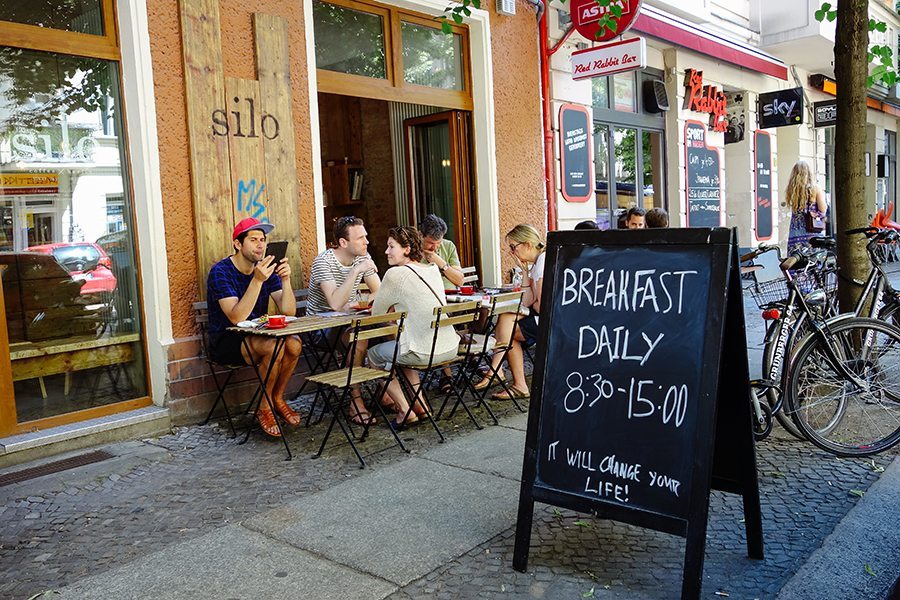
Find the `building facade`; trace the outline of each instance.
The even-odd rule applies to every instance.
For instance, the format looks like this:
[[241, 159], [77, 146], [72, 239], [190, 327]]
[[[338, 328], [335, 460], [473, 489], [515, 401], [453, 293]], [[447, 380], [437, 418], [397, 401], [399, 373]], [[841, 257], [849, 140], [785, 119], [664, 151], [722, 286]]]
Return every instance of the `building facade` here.
[[275, 238], [288, 240], [296, 288], [304, 287], [313, 257], [328, 246], [333, 219], [354, 213], [368, 223], [371, 255], [381, 262], [389, 226], [415, 222], [430, 211], [443, 215], [466, 263], [477, 266], [485, 283], [497, 283], [510, 265], [501, 250], [502, 234], [521, 221], [545, 229], [546, 207], [543, 196], [537, 29], [534, 7], [520, 6], [516, 15], [501, 15], [487, 5], [445, 35], [437, 19], [447, 5], [431, 0], [389, 2], [234, 0], [95, 0], [50, 16], [7, 4], [0, 11], [0, 241], [4, 306], [0, 315], [0, 434], [8, 435], [151, 405], [168, 406], [175, 421], [189, 421], [207, 409], [215, 388], [206, 370], [192, 308], [203, 297], [208, 266], [231, 252], [230, 231], [237, 220], [250, 215], [276, 224]]
[[[585, 203], [571, 203], [560, 192], [556, 201], [559, 228], [569, 228], [583, 219], [596, 219], [601, 228], [615, 225], [624, 211], [633, 206], [666, 208], [673, 226], [718, 225], [738, 227], [740, 244], [746, 248], [761, 242], [786, 244], [790, 215], [782, 197], [792, 165], [802, 159], [814, 168], [818, 184], [830, 195], [833, 185], [834, 143], [833, 126], [815, 119], [830, 113], [826, 101], [835, 97], [833, 70], [834, 23], [816, 21], [814, 14], [821, 3], [732, 0], [644, 0], [639, 17], [624, 38], [640, 36], [646, 39], [646, 68], [595, 79], [573, 81], [571, 57], [595, 44], [574, 32], [568, 4], [551, 3], [551, 46], [559, 47], [551, 58], [554, 113], [566, 102], [584, 106], [593, 114], [594, 197]], [[896, 140], [898, 100], [895, 91], [872, 86], [868, 106], [869, 168], [867, 194], [872, 213], [896, 203]], [[871, 2], [870, 14], [887, 25], [887, 31], [871, 40], [896, 47], [898, 18], [890, 2]], [[661, 98], [668, 108], [657, 106]]]

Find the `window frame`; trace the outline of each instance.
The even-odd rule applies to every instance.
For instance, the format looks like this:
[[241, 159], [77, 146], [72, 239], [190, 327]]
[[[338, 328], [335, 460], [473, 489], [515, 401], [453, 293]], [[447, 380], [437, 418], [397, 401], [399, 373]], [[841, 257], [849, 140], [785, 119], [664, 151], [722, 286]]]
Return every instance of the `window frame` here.
[[100, 0], [104, 30], [103, 35], [88, 34], [0, 20], [0, 31], [3, 35], [3, 46], [12, 47], [86, 57], [105, 59], [120, 62], [120, 53], [118, 41], [118, 30], [114, 4], [114, 0]]
[[[122, 156], [123, 194], [127, 194], [131, 202], [135, 203], [125, 104], [124, 100], [122, 62], [115, 0], [101, 0], [101, 11], [104, 27], [103, 35], [88, 34], [0, 20], [1, 46], [80, 57], [103, 59], [114, 63], [118, 72], [120, 121], [121, 130], [118, 134]], [[0, 436], [24, 433], [35, 430], [59, 426], [151, 406], [153, 390], [149, 375], [146, 382], [147, 391], [145, 396], [19, 423], [17, 419], [6, 318], [2, 294], [0, 293], [0, 384]], [[146, 307], [144, 302], [140, 302], [140, 307], [135, 316], [141, 324], [140, 343], [144, 373], [151, 373], [147, 349]], [[133, 210], [128, 225], [133, 233], [135, 265], [141, 265], [140, 248]], [[142, 274], [138, 268], [136, 275], [136, 293], [139, 298], [143, 298]]]
[[460, 42], [462, 90], [449, 90], [405, 83], [402, 54], [401, 20], [441, 31], [441, 26], [429, 18], [391, 6], [353, 0], [314, 0], [372, 14], [376, 14], [383, 17], [386, 60], [386, 79], [379, 79], [316, 68], [317, 92], [361, 97], [391, 101], [423, 104], [470, 111], [475, 107], [472, 96], [470, 45], [467, 26], [451, 24], [452, 33], [460, 35]]

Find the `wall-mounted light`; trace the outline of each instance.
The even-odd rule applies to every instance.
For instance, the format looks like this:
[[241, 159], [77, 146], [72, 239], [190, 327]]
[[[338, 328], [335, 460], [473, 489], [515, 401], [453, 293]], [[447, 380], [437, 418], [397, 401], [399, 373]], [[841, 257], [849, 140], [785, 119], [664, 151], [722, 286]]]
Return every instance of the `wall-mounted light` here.
[[441, 166], [445, 168], [449, 168], [450, 166], [450, 159], [442, 159], [441, 164]]

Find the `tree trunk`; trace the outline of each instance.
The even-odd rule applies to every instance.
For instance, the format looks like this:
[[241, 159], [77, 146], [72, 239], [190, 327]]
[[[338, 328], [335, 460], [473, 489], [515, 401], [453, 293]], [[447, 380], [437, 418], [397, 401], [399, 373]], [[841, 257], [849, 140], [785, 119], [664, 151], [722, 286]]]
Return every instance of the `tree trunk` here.
[[838, 261], [843, 277], [839, 278], [839, 295], [842, 312], [850, 312], [860, 291], [858, 287], [845, 281], [847, 277], [863, 281], [869, 273], [869, 262], [865, 249], [866, 238], [860, 235], [846, 236], [844, 230], [868, 226], [865, 190], [864, 156], [866, 139], [866, 96], [868, 68], [867, 54], [868, 46], [868, 0], [838, 0], [834, 62], [837, 91], [837, 119], [835, 131], [834, 195], [833, 199]]

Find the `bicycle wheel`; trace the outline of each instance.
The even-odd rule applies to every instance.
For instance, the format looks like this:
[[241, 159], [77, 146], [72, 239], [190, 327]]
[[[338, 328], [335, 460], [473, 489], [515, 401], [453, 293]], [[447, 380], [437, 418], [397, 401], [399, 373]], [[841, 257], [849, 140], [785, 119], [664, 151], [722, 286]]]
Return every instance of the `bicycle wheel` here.
[[900, 330], [880, 320], [864, 318], [850, 318], [831, 324], [825, 338], [815, 335], [803, 341], [790, 366], [788, 393], [785, 408], [801, 432], [816, 446], [840, 456], [865, 456], [881, 452], [900, 442]]
[[[772, 369], [778, 349], [778, 339], [781, 331], [775, 330], [771, 338], [767, 340], [763, 351], [762, 364], [762, 376], [776, 382], [785, 383], [784, 374], [793, 344], [802, 339], [809, 330], [806, 315], [801, 313], [798, 319], [791, 323], [781, 322], [776, 327], [790, 327], [795, 329], [788, 337], [781, 352], [780, 363], [778, 369]], [[784, 392], [769, 387], [765, 395], [769, 407], [780, 425], [793, 436], [804, 441], [806, 438], [794, 424], [791, 418], [782, 411], [782, 400]]]

